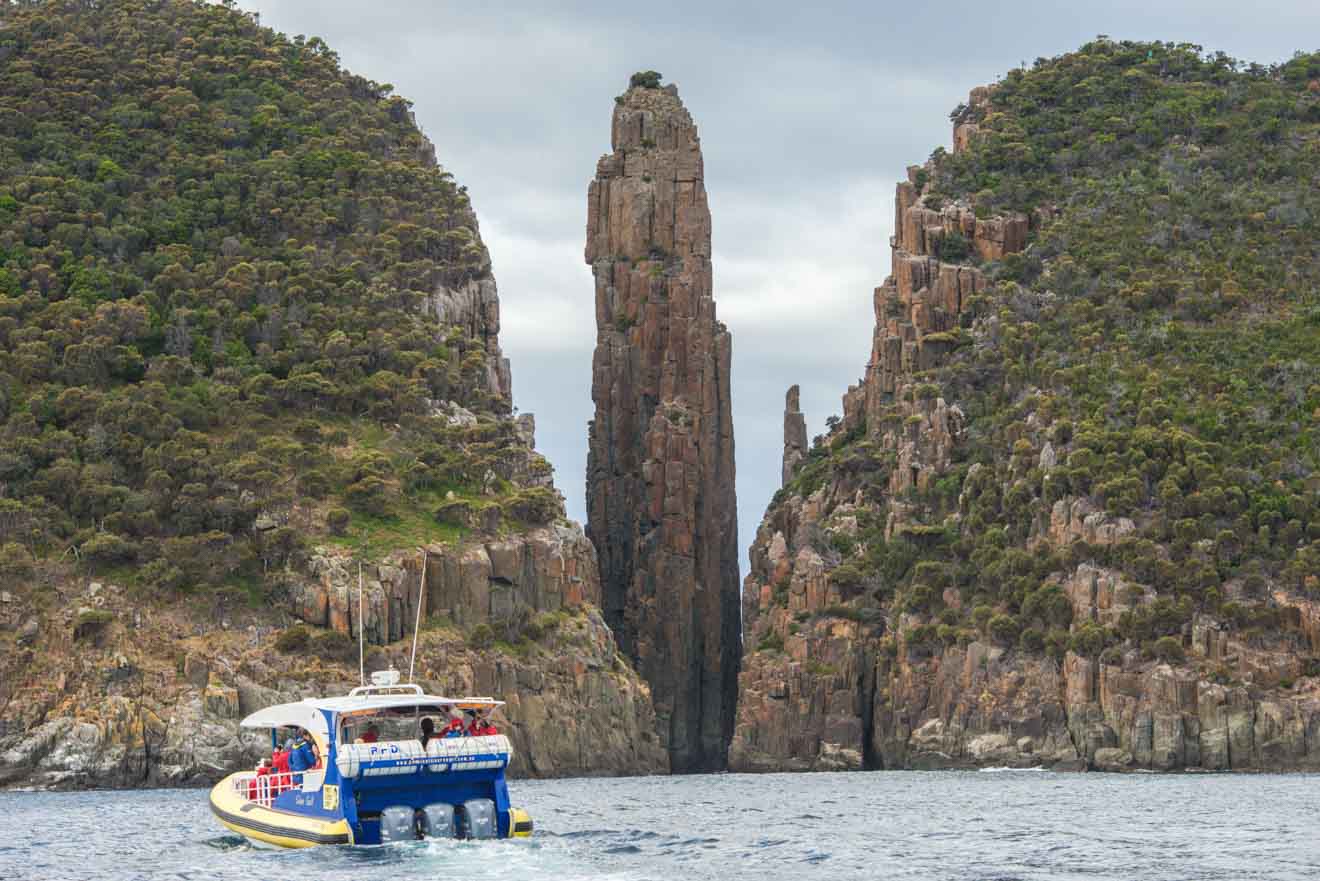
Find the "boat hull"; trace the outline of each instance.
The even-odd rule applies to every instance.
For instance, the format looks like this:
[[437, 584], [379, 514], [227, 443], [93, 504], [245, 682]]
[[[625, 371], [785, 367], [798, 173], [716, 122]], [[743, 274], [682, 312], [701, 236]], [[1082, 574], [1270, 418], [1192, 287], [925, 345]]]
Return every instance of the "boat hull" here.
[[352, 831], [344, 818], [330, 820], [297, 814], [248, 801], [236, 792], [233, 780], [240, 775], [235, 774], [223, 779], [212, 788], [210, 795], [210, 809], [219, 822], [232, 831], [257, 844], [288, 848], [302, 848], [325, 844], [353, 844]]

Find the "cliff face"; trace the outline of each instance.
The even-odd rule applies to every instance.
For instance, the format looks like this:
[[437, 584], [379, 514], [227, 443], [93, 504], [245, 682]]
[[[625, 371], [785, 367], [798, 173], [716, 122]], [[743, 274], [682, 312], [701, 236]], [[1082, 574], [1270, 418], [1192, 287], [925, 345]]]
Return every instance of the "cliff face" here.
[[[283, 587], [271, 605], [222, 596], [144, 601], [140, 589], [80, 575], [71, 566], [45, 567], [38, 582], [6, 583], [0, 595], [0, 707], [0, 785], [69, 788], [203, 784], [252, 763], [269, 747], [265, 738], [237, 728], [242, 717], [272, 703], [345, 692], [357, 683], [359, 607], [367, 646], [367, 669], [407, 668], [415, 621], [421, 620], [416, 679], [434, 694], [491, 694], [507, 701], [500, 724], [514, 740], [514, 776], [547, 776], [663, 773], [670, 765], [658, 738], [650, 690], [620, 653], [600, 612], [601, 588], [595, 551], [578, 524], [564, 520], [559, 502], [527, 510], [517, 491], [506, 502], [455, 500], [443, 504], [432, 527], [437, 538], [418, 549], [392, 550], [376, 561], [344, 545], [317, 545], [302, 562], [278, 572]], [[450, 406], [457, 427], [486, 439], [495, 426], [505, 426], [490, 472], [524, 490], [553, 489], [532, 448], [530, 417], [483, 416]], [[485, 310], [497, 316], [498, 301], [487, 298]], [[299, 519], [296, 507], [280, 517]]]
[[[800, 462], [789, 455], [799, 441], [792, 392], [785, 422], [785, 487], [773, 500], [755, 537], [744, 592], [745, 653], [729, 768], [751, 771], [1008, 766], [1077, 770], [1320, 769], [1320, 689], [1314, 602], [1299, 591], [1310, 569], [1283, 570], [1274, 581], [1237, 575], [1213, 541], [1179, 545], [1152, 507], [1109, 506], [1074, 475], [1088, 442], [1046, 409], [1015, 423], [1004, 447], [985, 445], [999, 424], [979, 389], [1000, 382], [1010, 403], [1044, 392], [998, 371], [992, 354], [1014, 344], [1014, 311], [1049, 308], [1053, 292], [1022, 306], [1034, 293], [1004, 279], [1005, 269], [1042, 259], [1024, 251], [1035, 236], [1071, 242], [1056, 209], [992, 214], [982, 201], [951, 193], [941, 177], [947, 157], [912, 169], [897, 188], [891, 276], [874, 293], [876, 328], [864, 379], [844, 395], [842, 424]], [[977, 89], [954, 127], [954, 161], [984, 133], [975, 121], [994, 114], [993, 90]], [[1211, 599], [1170, 598], [1178, 561], [1208, 580], [1227, 572]], [[1236, 550], [1231, 530], [1220, 536]]]
[[[51, 3], [15, 8], [5, 23], [14, 40], [9, 66], [43, 70], [42, 78], [0, 76], [0, 116], [81, 120], [39, 144], [27, 125], [0, 140], [0, 529], [0, 785], [72, 787], [201, 784], [251, 764], [266, 744], [237, 727], [242, 716], [275, 702], [344, 692], [358, 683], [356, 634], [365, 631], [368, 669], [404, 668], [419, 619], [418, 680], [433, 692], [499, 696], [521, 775], [643, 774], [668, 770], [648, 687], [620, 654], [601, 613], [601, 584], [594, 547], [566, 516], [547, 461], [536, 452], [531, 415], [512, 416], [510, 365], [499, 350], [500, 305], [490, 260], [467, 194], [443, 170], [404, 102], [385, 87], [342, 70], [329, 47], [260, 29], [253, 18], [224, 5], [126, 0], [106, 8]], [[96, 153], [107, 188], [84, 188], [68, 157]], [[73, 409], [31, 417], [29, 403], [58, 391]], [[265, 102], [257, 115], [229, 113], [259, 92]], [[109, 216], [130, 235], [90, 230]], [[104, 91], [73, 100], [88, 81], [104, 81]], [[145, 109], [128, 119], [115, 109], [121, 99]], [[324, 123], [346, 113], [355, 120], [348, 129]], [[172, 182], [185, 176], [197, 185], [177, 194]], [[33, 231], [60, 225], [61, 239]], [[88, 51], [67, 53], [68, 38]]]
[[[533, 451], [530, 417], [478, 416], [450, 403], [432, 417], [473, 438], [491, 460], [489, 474], [516, 487], [488, 499], [443, 502], [431, 527], [436, 539], [417, 549], [393, 550], [376, 560], [342, 544], [318, 545], [300, 562], [273, 573], [282, 587], [267, 603], [221, 595], [167, 600], [144, 598], [140, 589], [81, 574], [69, 565], [43, 567], [35, 581], [5, 583], [0, 594], [0, 708], [0, 785], [74, 788], [204, 784], [251, 764], [269, 747], [265, 738], [237, 728], [242, 717], [272, 703], [345, 692], [356, 684], [360, 567], [368, 670], [407, 667], [414, 624], [421, 620], [417, 679], [433, 694], [493, 694], [507, 701], [500, 724], [514, 740], [514, 776], [565, 776], [663, 773], [670, 765], [657, 736], [650, 689], [625, 660], [599, 611], [601, 588], [595, 551], [578, 524], [566, 520], [543, 461]], [[489, 278], [484, 313], [498, 316], [493, 280]], [[296, 507], [275, 515], [294, 522], [307, 515]], [[525, 491], [552, 492], [528, 502]], [[502, 437], [492, 456], [487, 438]], [[419, 591], [425, 555], [425, 589]]]
[[604, 612], [623, 649], [652, 688], [659, 725], [675, 772], [723, 768], [734, 711], [739, 657], [739, 607], [733, 441], [729, 384], [731, 345], [729, 332], [716, 318], [710, 259], [710, 216], [704, 188], [702, 158], [696, 128], [673, 88], [632, 87], [617, 101], [612, 120], [612, 153], [601, 158], [589, 189], [586, 258], [594, 273], [597, 333], [592, 386], [595, 415], [589, 433], [587, 533], [599, 551]]
[[[312, 632], [309, 642], [280, 651], [292, 622], [270, 611], [208, 605], [142, 606], [119, 584], [69, 580], [52, 592], [62, 609], [27, 619], [37, 624], [5, 666], [13, 674], [0, 735], [0, 785], [63, 788], [202, 785], [249, 766], [270, 749], [266, 733], [242, 731], [237, 725], [245, 715], [275, 703], [343, 693], [357, 684], [357, 645], [335, 632]], [[594, 606], [582, 605], [539, 616], [536, 635], [510, 647], [475, 641], [451, 622], [426, 621], [418, 643], [417, 680], [433, 693], [495, 695], [507, 701], [498, 722], [516, 748], [511, 775], [536, 777], [659, 773], [668, 767], [656, 735], [649, 691], [618, 653], [612, 635]], [[391, 666], [407, 671], [411, 636], [367, 651], [367, 671]], [[31, 612], [26, 602], [12, 597], [0, 610], [0, 623], [12, 624]]]

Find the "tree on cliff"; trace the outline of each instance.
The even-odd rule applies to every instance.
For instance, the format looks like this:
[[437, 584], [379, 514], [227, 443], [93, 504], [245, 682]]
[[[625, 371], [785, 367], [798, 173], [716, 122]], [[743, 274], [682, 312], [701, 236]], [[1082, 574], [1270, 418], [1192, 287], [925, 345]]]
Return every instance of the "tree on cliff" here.
[[662, 82], [662, 74], [653, 70], [635, 72], [630, 78], [629, 88], [656, 89], [660, 89]]

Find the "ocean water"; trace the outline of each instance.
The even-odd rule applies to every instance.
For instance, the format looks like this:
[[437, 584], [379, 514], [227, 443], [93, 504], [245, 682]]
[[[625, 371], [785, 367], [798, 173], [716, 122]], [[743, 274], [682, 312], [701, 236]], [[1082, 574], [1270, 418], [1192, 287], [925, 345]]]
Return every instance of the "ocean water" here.
[[530, 810], [538, 826], [534, 839], [509, 842], [422, 842], [374, 847], [325, 847], [299, 851], [255, 850], [211, 819], [205, 790], [68, 793], [0, 793], [0, 815], [7, 823], [0, 841], [0, 879], [177, 879], [181, 881], [314, 881], [542, 879], [653, 879], [659, 881], [810, 879], [981, 879], [1123, 879], [1129, 881], [1187, 879], [1320, 879], [1320, 775], [1084, 775], [1013, 771], [776, 775], [738, 775], [511, 782], [514, 802]]

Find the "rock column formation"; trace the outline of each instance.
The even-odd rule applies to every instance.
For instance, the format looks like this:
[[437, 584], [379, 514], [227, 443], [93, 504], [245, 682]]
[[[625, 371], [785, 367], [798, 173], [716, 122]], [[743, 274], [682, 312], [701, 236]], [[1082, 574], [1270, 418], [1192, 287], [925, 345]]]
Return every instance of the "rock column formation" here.
[[673, 86], [661, 88], [632, 87], [616, 101], [612, 125], [612, 153], [601, 158], [589, 188], [586, 257], [595, 277], [597, 343], [592, 364], [595, 418], [590, 426], [587, 486], [588, 534], [599, 554], [604, 612], [624, 651], [652, 687], [659, 731], [675, 772], [722, 769], [733, 724], [740, 655], [738, 566], [733, 435], [729, 383], [732, 338], [717, 316], [712, 294], [711, 223], [703, 180], [703, 161], [695, 125]]
[[804, 415], [800, 409], [800, 390], [798, 385], [793, 385], [787, 390], [784, 417], [784, 441], [781, 486], [786, 486], [790, 481], [797, 466], [806, 455], [807, 449], [807, 435]]

